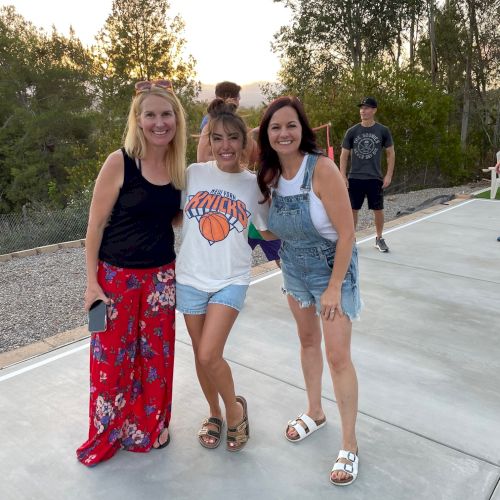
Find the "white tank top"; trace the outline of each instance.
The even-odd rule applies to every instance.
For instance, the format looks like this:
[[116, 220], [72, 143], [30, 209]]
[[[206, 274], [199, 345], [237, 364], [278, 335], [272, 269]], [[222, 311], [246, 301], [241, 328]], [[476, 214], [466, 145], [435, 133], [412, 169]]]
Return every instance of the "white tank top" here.
[[[309, 200], [310, 206], [310, 213], [313, 225], [322, 237], [331, 241], [336, 241], [338, 237], [337, 233], [332, 224], [321, 201], [314, 192], [311, 185]], [[303, 193], [300, 190], [302, 184], [308, 155], [306, 154], [300, 167], [296, 175], [292, 179], [287, 180], [280, 176], [276, 190], [278, 195], [283, 196], [291, 196]]]

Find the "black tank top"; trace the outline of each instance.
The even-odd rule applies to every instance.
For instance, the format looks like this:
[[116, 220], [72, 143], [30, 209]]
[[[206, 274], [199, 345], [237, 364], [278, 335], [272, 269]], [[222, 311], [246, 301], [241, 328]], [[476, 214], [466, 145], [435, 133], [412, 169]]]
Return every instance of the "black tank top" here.
[[180, 201], [181, 193], [170, 184], [160, 186], [152, 184], [145, 179], [137, 167], [134, 159], [128, 156], [122, 147], [124, 158], [124, 181], [104, 232], [99, 254], [99, 259], [116, 266], [127, 268], [144, 268], [157, 267], [170, 263], [175, 259], [174, 242], [174, 234], [172, 226], [172, 219], [180, 209]]

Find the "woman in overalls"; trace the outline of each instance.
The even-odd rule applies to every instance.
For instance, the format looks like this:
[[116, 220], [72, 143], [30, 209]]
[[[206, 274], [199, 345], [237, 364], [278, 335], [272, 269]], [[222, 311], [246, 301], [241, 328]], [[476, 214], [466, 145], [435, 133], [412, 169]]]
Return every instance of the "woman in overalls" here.
[[322, 154], [316, 144], [314, 135], [299, 99], [285, 96], [274, 100], [267, 109], [260, 124], [259, 143], [261, 150], [261, 162], [258, 175], [259, 186], [265, 198], [271, 200], [268, 229], [282, 240], [281, 257], [284, 286], [290, 308], [296, 322], [301, 348], [301, 361], [308, 398], [308, 410], [289, 422], [285, 432], [286, 440], [297, 443], [325, 425], [326, 417], [321, 404], [321, 383], [323, 366], [321, 344], [323, 331], [327, 358], [341, 419], [342, 433], [342, 448], [330, 474], [330, 481], [336, 485], [349, 485], [356, 479], [358, 470], [358, 448], [355, 430], [358, 395], [357, 379], [350, 352], [352, 321], [358, 317], [361, 306], [358, 283], [358, 269], [354, 227], [347, 189], [334, 162]]

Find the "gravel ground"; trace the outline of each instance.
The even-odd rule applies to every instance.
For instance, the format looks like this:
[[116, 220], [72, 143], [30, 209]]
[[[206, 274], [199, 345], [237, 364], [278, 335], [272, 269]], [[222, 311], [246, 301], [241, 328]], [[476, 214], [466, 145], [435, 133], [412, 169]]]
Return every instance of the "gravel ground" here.
[[[82, 300], [85, 284], [84, 249], [64, 249], [53, 253], [16, 259], [0, 264], [0, 352], [8, 351], [43, 339], [64, 331], [81, 326], [86, 323], [86, 315], [82, 307]], [[385, 202], [385, 213], [386, 221], [394, 219], [398, 211], [415, 208], [424, 202], [441, 195], [470, 193], [488, 185], [476, 183], [457, 187], [430, 189], [403, 194], [387, 196]], [[359, 213], [358, 230], [370, 227], [373, 219], [372, 214], [364, 207]], [[258, 246], [253, 255], [253, 265], [263, 263], [266, 259]]]

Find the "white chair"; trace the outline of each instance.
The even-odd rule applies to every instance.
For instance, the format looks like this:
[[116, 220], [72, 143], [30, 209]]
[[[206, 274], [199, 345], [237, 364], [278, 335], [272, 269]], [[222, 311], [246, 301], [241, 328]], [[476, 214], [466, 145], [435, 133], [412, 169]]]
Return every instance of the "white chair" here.
[[[495, 199], [497, 191], [500, 185], [500, 177], [497, 177], [496, 168], [495, 166], [484, 169], [481, 170], [484, 172], [490, 172], [491, 178], [490, 200], [491, 199]], [[497, 163], [500, 162], [500, 151], [496, 152]]]

